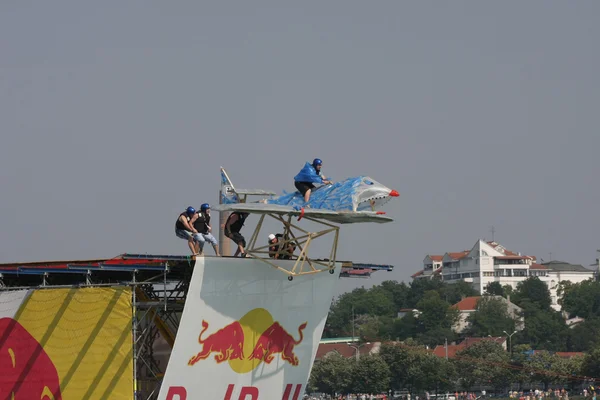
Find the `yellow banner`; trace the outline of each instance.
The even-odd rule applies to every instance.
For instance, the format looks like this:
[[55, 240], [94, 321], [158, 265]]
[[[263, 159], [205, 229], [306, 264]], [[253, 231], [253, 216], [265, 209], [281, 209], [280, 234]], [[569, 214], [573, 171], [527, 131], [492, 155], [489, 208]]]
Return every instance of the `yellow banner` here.
[[[39, 399], [55, 400], [86, 399], [133, 399], [133, 368], [131, 288], [127, 287], [106, 288], [46, 289], [33, 291], [24, 301], [14, 318], [23, 329], [37, 341], [43, 350], [32, 350], [21, 345], [17, 352], [12, 348], [10, 356], [14, 371], [19, 369], [18, 361], [21, 357], [36, 361], [29, 362], [29, 369], [40, 369], [40, 373], [13, 392], [17, 394], [24, 390], [34, 395]], [[32, 371], [27, 371], [20, 375], [29, 376]], [[21, 399], [15, 395], [15, 400]]]

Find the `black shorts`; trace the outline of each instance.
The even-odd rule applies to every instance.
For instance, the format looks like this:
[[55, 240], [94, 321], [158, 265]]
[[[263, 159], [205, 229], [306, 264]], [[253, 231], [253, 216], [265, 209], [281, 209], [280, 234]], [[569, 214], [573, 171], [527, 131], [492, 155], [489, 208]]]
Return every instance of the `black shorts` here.
[[310, 189], [314, 189], [315, 187], [313, 183], [309, 182], [301, 182], [295, 181], [295, 186], [302, 195], [303, 195]]
[[246, 247], [246, 242], [244, 236], [242, 235], [238, 232], [233, 232], [227, 231], [226, 230], [225, 235], [226, 236], [236, 243], [237, 245], [241, 245], [242, 247]]

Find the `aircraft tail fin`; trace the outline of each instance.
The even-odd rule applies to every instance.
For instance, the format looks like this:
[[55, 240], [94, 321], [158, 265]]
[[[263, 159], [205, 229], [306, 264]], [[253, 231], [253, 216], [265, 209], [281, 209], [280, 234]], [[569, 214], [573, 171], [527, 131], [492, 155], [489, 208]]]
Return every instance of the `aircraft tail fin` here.
[[221, 191], [220, 195], [222, 204], [230, 204], [239, 203], [239, 198], [231, 181], [224, 168], [222, 167], [220, 168], [221, 176]]

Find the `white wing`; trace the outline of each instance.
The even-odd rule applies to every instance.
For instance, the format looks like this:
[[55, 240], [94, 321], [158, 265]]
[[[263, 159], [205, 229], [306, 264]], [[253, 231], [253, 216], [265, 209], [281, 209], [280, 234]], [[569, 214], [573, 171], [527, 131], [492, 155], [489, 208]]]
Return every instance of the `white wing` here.
[[360, 211], [356, 212], [348, 211], [335, 211], [309, 208], [302, 211], [289, 206], [259, 203], [237, 203], [235, 204], [221, 204], [213, 206], [213, 210], [218, 211], [233, 212], [235, 211], [259, 214], [272, 214], [300, 216], [327, 220], [331, 222], [343, 224], [352, 223], [370, 222], [383, 223], [392, 222], [393, 219], [384, 215], [379, 212], [367, 211]]

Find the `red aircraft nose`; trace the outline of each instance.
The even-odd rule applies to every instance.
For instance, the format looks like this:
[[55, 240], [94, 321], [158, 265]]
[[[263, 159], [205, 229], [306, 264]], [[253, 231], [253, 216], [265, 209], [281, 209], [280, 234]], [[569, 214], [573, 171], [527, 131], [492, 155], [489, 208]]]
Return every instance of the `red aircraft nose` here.
[[389, 195], [389, 196], [394, 197], [399, 197], [399, 193], [395, 190], [392, 190]]

